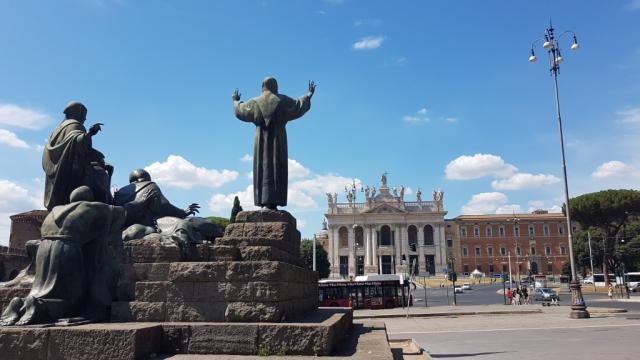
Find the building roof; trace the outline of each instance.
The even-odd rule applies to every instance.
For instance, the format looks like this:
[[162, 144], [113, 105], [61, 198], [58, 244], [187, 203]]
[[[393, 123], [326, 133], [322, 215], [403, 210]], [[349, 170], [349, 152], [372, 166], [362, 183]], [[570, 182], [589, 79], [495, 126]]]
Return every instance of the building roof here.
[[48, 210], [30, 210], [32, 211], [22, 212], [24, 213], [15, 214], [10, 216], [10, 219], [16, 219], [24, 217], [40, 217], [38, 216], [44, 217], [48, 214]]
[[566, 219], [564, 213], [543, 213], [538, 212], [534, 213], [514, 214], [495, 214], [473, 215], [461, 215], [452, 219], [455, 221], [479, 221], [477, 222], [486, 221], [513, 221], [514, 218], [521, 220], [519, 221], [542, 220], [546, 220], [561, 221]]

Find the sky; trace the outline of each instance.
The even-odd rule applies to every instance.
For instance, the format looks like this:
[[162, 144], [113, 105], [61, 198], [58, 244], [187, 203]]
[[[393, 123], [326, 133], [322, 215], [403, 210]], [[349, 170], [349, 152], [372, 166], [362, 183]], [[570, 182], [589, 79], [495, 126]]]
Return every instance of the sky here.
[[234, 118], [230, 94], [238, 87], [244, 101], [259, 94], [263, 77], [276, 76], [280, 92], [296, 98], [306, 93], [308, 79], [318, 84], [309, 113], [287, 125], [289, 152], [289, 205], [285, 208], [297, 218], [303, 237], [309, 238], [319, 230], [327, 207], [326, 192], [337, 192], [344, 203], [346, 184], [378, 186], [381, 173], [387, 172], [390, 187], [406, 186], [405, 200], [412, 201], [418, 188], [425, 194], [441, 188], [448, 219], [463, 214], [515, 213], [543, 209], [557, 212], [563, 201], [562, 168], [552, 80], [543, 48], [537, 46], [538, 63], [527, 62], [533, 40], [541, 38], [551, 19], [558, 32], [573, 30], [582, 48], [570, 52], [571, 36], [561, 38], [563, 53], [559, 85], [565, 140], [570, 196], [612, 188], [639, 188], [640, 163], [640, 0], [600, 1], [509, 1], [255, 0], [183, 1], [155, 0], [80, 0], [40, 1], [0, 1], [0, 244], [8, 243], [10, 214], [42, 207], [43, 188], [42, 149], [51, 131], [63, 118], [62, 110], [70, 100], [82, 101], [88, 108], [87, 125], [104, 122], [103, 131], [94, 137], [94, 145], [115, 168], [113, 187], [126, 186], [131, 169], [146, 168], [172, 203], [183, 208], [193, 201], [202, 205], [201, 215], [229, 216], [234, 195], [238, 195], [245, 210], [253, 208], [251, 178], [254, 126]]

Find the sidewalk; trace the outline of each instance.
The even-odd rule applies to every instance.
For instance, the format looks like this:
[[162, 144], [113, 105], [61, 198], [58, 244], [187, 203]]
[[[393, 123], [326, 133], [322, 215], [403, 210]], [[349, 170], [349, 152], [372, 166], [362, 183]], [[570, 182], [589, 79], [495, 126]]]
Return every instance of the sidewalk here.
[[[453, 306], [414, 307], [410, 307], [408, 312], [410, 317], [438, 317], [457, 316], [480, 315], [518, 315], [548, 313], [569, 310], [569, 306], [564, 305], [557, 307], [544, 307], [540, 305], [527, 305], [515, 306], [498, 304], [496, 305], [475, 305]], [[353, 315], [354, 319], [402, 318], [407, 316], [407, 310], [404, 308], [396, 308], [392, 309], [386, 309], [372, 310], [366, 309], [358, 310], [354, 310]], [[613, 308], [589, 308], [589, 312], [603, 314], [620, 313], [627, 312], [625, 309]]]

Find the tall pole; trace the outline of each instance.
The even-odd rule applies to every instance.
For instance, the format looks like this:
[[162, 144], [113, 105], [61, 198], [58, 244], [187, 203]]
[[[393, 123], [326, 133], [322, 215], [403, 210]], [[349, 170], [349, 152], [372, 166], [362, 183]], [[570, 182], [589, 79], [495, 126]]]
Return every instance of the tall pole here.
[[551, 25], [547, 31], [547, 35], [552, 44], [549, 50], [551, 65], [551, 70], [554, 80], [554, 90], [556, 105], [558, 125], [559, 130], [563, 177], [565, 204], [565, 209], [570, 260], [571, 270], [571, 282], [570, 286], [572, 293], [572, 310], [570, 316], [572, 318], [590, 318], [589, 314], [586, 310], [586, 305], [582, 295], [580, 282], [577, 280], [577, 276], [572, 241], [572, 225], [570, 213], [570, 200], [569, 195], [564, 143], [563, 131], [560, 107], [558, 84], [559, 65], [562, 60], [558, 46], [558, 42], [554, 37], [554, 30]]
[[312, 250], [313, 248], [312, 254], [313, 258], [312, 263], [312, 269], [313, 271], [317, 271], [316, 268], [316, 243], [317, 239], [315, 233], [314, 235], [313, 245]]
[[509, 281], [510, 287], [513, 287], [512, 281], [512, 277], [511, 262], [510, 251], [508, 252], [508, 256], [509, 274]]
[[593, 288], [594, 288], [594, 292], [596, 292], [596, 289], [594, 275], [594, 269], [592, 252], [591, 243], [591, 238], [589, 230], [588, 233], [588, 242], [590, 258], [591, 272]]

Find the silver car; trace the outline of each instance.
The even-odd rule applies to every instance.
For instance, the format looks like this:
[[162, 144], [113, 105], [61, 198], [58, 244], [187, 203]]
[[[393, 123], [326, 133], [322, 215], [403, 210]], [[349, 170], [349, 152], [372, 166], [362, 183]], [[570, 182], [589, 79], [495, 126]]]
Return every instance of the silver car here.
[[559, 300], [559, 296], [557, 294], [553, 289], [549, 288], [539, 287], [540, 288], [535, 288], [534, 293], [534, 299], [537, 301], [546, 301]]

